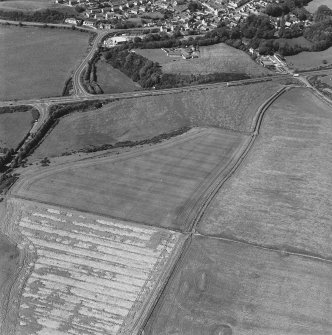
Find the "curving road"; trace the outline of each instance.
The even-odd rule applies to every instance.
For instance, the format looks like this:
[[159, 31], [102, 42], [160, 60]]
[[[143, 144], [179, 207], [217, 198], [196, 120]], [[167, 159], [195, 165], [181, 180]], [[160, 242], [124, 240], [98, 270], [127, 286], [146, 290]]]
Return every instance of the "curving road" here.
[[73, 75], [73, 82], [74, 94], [77, 96], [89, 96], [90, 94], [86, 92], [83, 85], [81, 81], [82, 75], [84, 70], [88, 64], [88, 63], [92, 58], [99, 45], [102, 41], [105, 36], [109, 34], [109, 31], [97, 31], [97, 35], [89, 52], [87, 55], [76, 70]]

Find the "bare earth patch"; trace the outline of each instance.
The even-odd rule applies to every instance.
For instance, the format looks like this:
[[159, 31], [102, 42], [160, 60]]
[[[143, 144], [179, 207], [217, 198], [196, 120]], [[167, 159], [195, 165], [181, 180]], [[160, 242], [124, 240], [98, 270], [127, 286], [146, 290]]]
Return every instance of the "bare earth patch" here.
[[46, 205], [12, 200], [17, 209], [13, 219], [20, 230], [33, 244], [37, 253], [36, 262], [23, 290], [19, 310], [15, 335], [48, 335], [53, 334], [62, 335], [73, 334], [77, 335], [126, 334], [135, 334], [151, 304], [163, 281], [163, 277], [169, 270], [169, 263], [181, 244], [180, 234], [156, 228], [137, 226], [137, 225]]

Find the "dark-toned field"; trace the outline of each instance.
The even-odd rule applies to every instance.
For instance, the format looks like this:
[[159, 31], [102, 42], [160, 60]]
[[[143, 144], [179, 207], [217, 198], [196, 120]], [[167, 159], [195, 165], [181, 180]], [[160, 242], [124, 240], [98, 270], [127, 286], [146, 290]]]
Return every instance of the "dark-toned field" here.
[[281, 255], [280, 253], [255, 248], [247, 245], [201, 237], [195, 237], [181, 264], [171, 279], [162, 297], [153, 312], [145, 328], [144, 335], [167, 335], [171, 334], [192, 335], [315, 335], [326, 335], [332, 333], [331, 307], [332, 271], [330, 264], [310, 260], [302, 257]]
[[250, 154], [236, 175], [232, 177], [215, 198], [206, 212], [199, 227], [201, 233], [225, 237], [292, 251], [299, 251], [332, 259], [332, 246], [331, 242], [332, 230], [332, 125], [331, 108], [324, 103], [308, 89], [298, 88], [285, 93], [269, 108], [264, 119], [261, 132]]
[[99, 146], [105, 144], [112, 144], [122, 141], [134, 141], [147, 139], [185, 127], [198, 126], [208, 126], [228, 128], [248, 132], [251, 128], [252, 120], [258, 108], [262, 103], [276, 92], [281, 85], [271, 82], [250, 85], [216, 88], [190, 92], [124, 100], [112, 103], [100, 110], [83, 113], [78, 113], [62, 118], [57, 126], [45, 139], [32, 155], [31, 160], [41, 159], [46, 156], [51, 157], [58, 156], [66, 152], [71, 152], [94, 146]]
[[0, 148], [15, 149], [20, 142], [29, 131], [32, 127], [33, 122], [35, 118], [31, 111], [31, 107], [27, 107], [27, 111], [23, 112], [4, 113], [0, 113]]
[[114, 68], [110, 65], [103, 61], [99, 61], [96, 66], [97, 70], [97, 81], [104, 93], [115, 93], [128, 92], [142, 89], [141, 86], [133, 81], [119, 70]]
[[1, 26], [0, 29], [0, 99], [5, 100], [47, 97], [50, 96], [61, 96], [64, 84], [70, 73], [80, 61], [83, 56], [88, 45], [89, 34], [67, 30], [38, 28], [32, 27], [13, 27]]
[[2, 309], [4, 306], [2, 304], [8, 294], [8, 290], [10, 286], [10, 281], [13, 281], [15, 272], [18, 265], [19, 253], [17, 247], [13, 244], [4, 236], [0, 232], [0, 293], [0, 329], [3, 316], [2, 313]]
[[213, 129], [196, 129], [165, 142], [145, 149], [92, 161], [84, 161], [65, 167], [59, 167], [36, 173], [35, 177], [30, 177], [19, 186], [16, 194], [23, 197], [44, 202], [51, 203], [123, 219], [130, 221], [171, 228], [184, 229], [192, 222], [191, 217], [200, 209], [199, 202], [217, 176], [220, 180], [227, 174], [246, 146], [249, 136], [243, 135], [233, 132]]

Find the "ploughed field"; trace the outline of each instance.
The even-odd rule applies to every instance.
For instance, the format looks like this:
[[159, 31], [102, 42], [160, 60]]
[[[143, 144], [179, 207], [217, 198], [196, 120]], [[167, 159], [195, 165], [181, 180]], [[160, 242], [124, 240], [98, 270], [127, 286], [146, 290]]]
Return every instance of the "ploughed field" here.
[[78, 209], [147, 224], [184, 230], [190, 225], [198, 207], [205, 193], [209, 191], [215, 182], [216, 178], [224, 178], [242, 153], [249, 140], [249, 136], [230, 131], [215, 128], [207, 129], [197, 128], [163, 143], [122, 154], [69, 165], [39, 172], [18, 184], [17, 190], [13, 192], [19, 196], [44, 202], [73, 207]]
[[332, 259], [332, 246], [331, 242], [332, 230], [332, 127], [331, 108], [319, 99], [309, 89], [295, 88], [282, 95], [268, 110], [263, 121], [262, 129], [249, 155], [239, 171], [224, 186], [211, 203], [198, 228], [202, 234], [219, 236], [282, 249], [316, 255]]
[[152, 314], [145, 328], [144, 335], [166, 335], [170, 334], [195, 335], [325, 335], [332, 333], [331, 307], [332, 269], [330, 264], [292, 255], [283, 255], [277, 252], [256, 248], [243, 244], [203, 237], [195, 236], [177, 271], [168, 283], [167, 287]]
[[6, 100], [36, 98], [55, 96], [61, 96], [65, 81], [71, 73], [80, 62], [88, 46], [89, 34], [76, 31], [56, 29], [51, 29], [31, 27], [26, 27], [0, 26], [0, 42], [1, 46], [0, 53], [0, 100]]
[[239, 86], [211, 88], [194, 91], [156, 96], [127, 99], [111, 103], [100, 110], [83, 113], [74, 113], [61, 119], [57, 125], [43, 141], [30, 158], [31, 161], [44, 158], [46, 156], [50, 157], [59, 156], [64, 153], [76, 151], [124, 141], [135, 141], [147, 139], [185, 127], [198, 126], [209, 126], [226, 128], [243, 131], [251, 131], [252, 120], [258, 108], [262, 103], [276, 92], [280, 85], [272, 82], [265, 82], [256, 84]]
[[10, 112], [2, 113], [2, 109], [0, 107], [0, 148], [16, 149], [16, 148], [23, 139], [25, 135], [29, 132], [32, 127], [33, 123], [37, 117], [37, 112], [28, 106], [26, 106], [26, 109], [18, 112]]
[[163, 73], [187, 74], [207, 74], [219, 72], [220, 73], [245, 73], [252, 77], [256, 76], [267, 75], [271, 72], [256, 63], [244, 52], [222, 43], [213, 45], [200, 47], [199, 57], [191, 59], [184, 59], [181, 57], [168, 57], [165, 52], [166, 58], [154, 50], [136, 50], [136, 52], [153, 61], [161, 63]]
[[64, 335], [135, 334], [145, 314], [164, 280], [163, 276], [167, 273], [172, 258], [177, 252], [182, 240], [179, 233], [149, 227], [139, 226], [132, 223], [99, 217], [48, 205], [12, 200], [16, 210], [12, 223], [35, 245], [37, 256], [36, 261], [22, 293], [18, 314], [18, 319], [15, 335], [31, 335], [50, 334]]

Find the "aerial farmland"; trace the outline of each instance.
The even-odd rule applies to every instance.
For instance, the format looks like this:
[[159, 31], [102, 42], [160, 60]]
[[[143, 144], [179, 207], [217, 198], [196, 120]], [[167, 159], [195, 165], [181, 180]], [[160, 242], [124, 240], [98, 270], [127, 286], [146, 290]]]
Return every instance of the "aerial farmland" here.
[[63, 0], [0, 1], [0, 275], [0, 335], [332, 335], [332, 120], [331, 79], [332, 11], [325, 7], [312, 8], [327, 1], [313, 0], [308, 4], [313, 16], [306, 10], [307, 0], [208, 1], [144, 1], [124, 3]]

